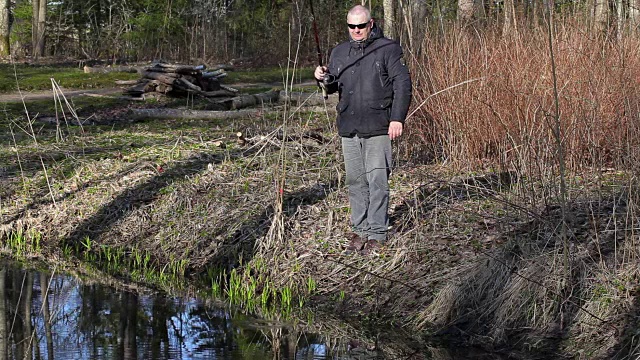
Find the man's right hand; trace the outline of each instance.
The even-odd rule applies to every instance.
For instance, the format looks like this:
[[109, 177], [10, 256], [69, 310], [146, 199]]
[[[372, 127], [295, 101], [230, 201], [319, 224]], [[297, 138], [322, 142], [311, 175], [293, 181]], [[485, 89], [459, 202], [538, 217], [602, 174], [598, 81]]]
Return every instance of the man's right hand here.
[[314, 73], [315, 78], [319, 81], [323, 81], [326, 73], [327, 73], [327, 67], [323, 66], [317, 66]]

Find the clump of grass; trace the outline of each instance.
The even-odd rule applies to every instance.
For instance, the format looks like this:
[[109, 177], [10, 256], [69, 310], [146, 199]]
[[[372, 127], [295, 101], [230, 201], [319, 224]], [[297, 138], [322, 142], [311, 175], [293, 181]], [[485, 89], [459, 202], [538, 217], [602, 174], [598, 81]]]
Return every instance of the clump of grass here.
[[36, 230], [30, 229], [26, 231], [20, 230], [7, 234], [6, 238], [4, 242], [5, 250], [7, 251], [19, 259], [26, 257], [40, 256], [41, 252], [41, 248], [42, 234]]
[[[228, 76], [224, 78], [224, 83], [232, 84], [245, 83], [266, 83], [283, 84], [287, 76], [286, 69], [278, 68], [271, 68], [269, 69], [253, 69], [227, 72]], [[297, 70], [295, 81], [297, 82], [302, 82], [306, 80], [313, 79], [313, 73], [314, 69], [310, 68], [304, 68]]]

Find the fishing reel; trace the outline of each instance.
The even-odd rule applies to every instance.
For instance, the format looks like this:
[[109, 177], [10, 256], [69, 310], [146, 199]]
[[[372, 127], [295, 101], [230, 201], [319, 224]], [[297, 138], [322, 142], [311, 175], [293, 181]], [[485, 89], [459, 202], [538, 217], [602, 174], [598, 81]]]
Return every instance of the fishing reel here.
[[330, 85], [336, 82], [337, 80], [337, 76], [327, 73], [325, 73], [322, 83], [326, 86], [326, 85]]

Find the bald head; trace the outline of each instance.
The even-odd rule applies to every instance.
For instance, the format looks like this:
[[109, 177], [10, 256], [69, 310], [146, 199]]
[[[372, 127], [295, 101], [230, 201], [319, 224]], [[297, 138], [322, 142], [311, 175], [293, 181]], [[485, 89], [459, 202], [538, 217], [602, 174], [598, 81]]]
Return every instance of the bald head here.
[[347, 15], [347, 20], [351, 17], [356, 17], [361, 18], [365, 20], [365, 22], [370, 20], [371, 18], [370, 10], [366, 7], [361, 5], [357, 5], [352, 8], [349, 11]]

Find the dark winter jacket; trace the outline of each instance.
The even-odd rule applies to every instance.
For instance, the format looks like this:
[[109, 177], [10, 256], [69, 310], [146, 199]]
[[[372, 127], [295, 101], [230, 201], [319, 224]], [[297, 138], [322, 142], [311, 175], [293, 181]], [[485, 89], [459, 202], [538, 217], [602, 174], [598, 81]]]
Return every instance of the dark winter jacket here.
[[333, 79], [327, 86], [327, 93], [339, 92], [339, 102], [337, 106], [337, 122], [339, 135], [345, 137], [359, 136], [368, 137], [387, 134], [390, 121], [399, 121], [404, 123], [411, 99], [411, 84], [410, 75], [405, 63], [401, 46], [396, 42], [383, 36], [382, 30], [374, 23], [369, 38], [363, 42], [347, 41], [336, 46], [332, 51], [328, 67], [328, 71]]

